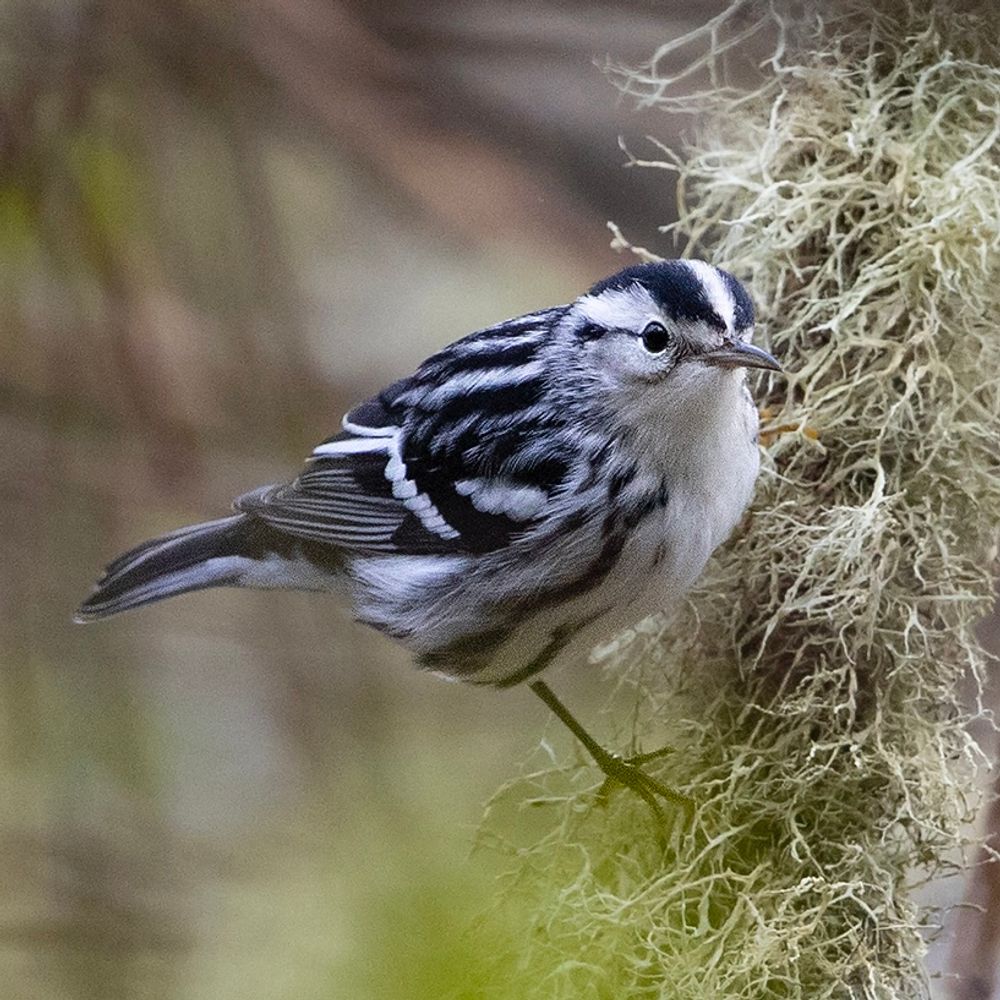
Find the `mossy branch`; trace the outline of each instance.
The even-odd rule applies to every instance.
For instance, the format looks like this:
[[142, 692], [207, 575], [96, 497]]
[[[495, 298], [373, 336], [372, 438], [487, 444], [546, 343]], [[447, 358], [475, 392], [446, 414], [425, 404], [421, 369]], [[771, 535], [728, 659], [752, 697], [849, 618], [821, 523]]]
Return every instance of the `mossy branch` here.
[[[534, 914], [504, 977], [523, 997], [668, 998], [852, 997], [913, 999], [925, 994], [920, 916], [909, 894], [912, 881], [942, 872], [974, 805], [972, 775], [978, 762], [958, 692], [960, 678], [983, 667], [972, 626], [990, 608], [1000, 501], [1000, 33], [991, 8], [850, 0], [803, 5], [794, 21], [764, 4], [738, 3], [695, 34], [660, 48], [646, 68], [613, 72], [622, 90], [642, 101], [699, 117], [697, 138], [669, 167], [677, 172], [681, 216], [666, 232], [687, 252], [707, 257], [749, 281], [760, 312], [759, 334], [789, 370], [757, 389], [767, 411], [765, 464], [752, 512], [683, 607], [655, 629], [648, 624], [604, 654], [605, 662], [634, 687], [636, 741], [649, 745], [661, 734], [679, 749], [662, 764], [662, 778], [700, 803], [692, 826], [679, 815], [663, 849], [641, 804], [622, 794], [600, 809], [559, 768], [509, 789], [506, 796], [540, 793], [562, 816], [548, 837], [512, 853], [504, 906], [518, 901]], [[759, 86], [747, 91], [728, 83], [727, 59], [750, 39], [773, 41]], [[678, 46], [700, 48], [687, 71], [664, 77], [659, 67]], [[694, 95], [677, 87], [704, 78]]]

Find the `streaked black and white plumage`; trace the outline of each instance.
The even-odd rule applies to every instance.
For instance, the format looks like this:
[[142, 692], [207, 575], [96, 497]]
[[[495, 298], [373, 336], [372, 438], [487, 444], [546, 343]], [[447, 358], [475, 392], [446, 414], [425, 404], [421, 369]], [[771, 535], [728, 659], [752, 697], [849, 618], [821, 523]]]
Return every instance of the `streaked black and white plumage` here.
[[508, 687], [563, 659], [584, 657], [592, 644], [676, 601], [699, 575], [712, 551], [728, 536], [750, 500], [758, 469], [757, 414], [744, 380], [746, 367], [778, 368], [772, 357], [749, 343], [755, 318], [749, 296], [734, 277], [701, 261], [665, 261], [626, 268], [567, 305], [535, 312], [471, 334], [430, 357], [415, 372], [348, 412], [340, 432], [317, 447], [303, 472], [290, 483], [261, 488], [236, 499], [234, 515], [147, 542], [113, 562], [77, 615], [86, 622], [179, 593], [220, 585], [345, 591], [359, 620], [387, 633], [412, 650], [419, 665], [467, 681]]

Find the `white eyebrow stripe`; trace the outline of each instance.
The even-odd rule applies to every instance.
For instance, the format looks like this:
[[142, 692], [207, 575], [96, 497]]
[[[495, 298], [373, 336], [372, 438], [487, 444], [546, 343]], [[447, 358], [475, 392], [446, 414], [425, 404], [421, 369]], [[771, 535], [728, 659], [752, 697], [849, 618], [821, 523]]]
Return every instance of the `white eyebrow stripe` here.
[[729, 288], [715, 267], [703, 261], [694, 259], [688, 259], [683, 261], [701, 283], [712, 307], [723, 320], [730, 332], [734, 330], [735, 320], [735, 303]]
[[633, 284], [623, 289], [607, 289], [595, 295], [587, 294], [578, 300], [576, 306], [576, 314], [587, 321], [609, 329], [620, 327], [636, 330], [640, 329], [649, 319], [660, 317], [660, 309], [648, 290], [641, 285]]

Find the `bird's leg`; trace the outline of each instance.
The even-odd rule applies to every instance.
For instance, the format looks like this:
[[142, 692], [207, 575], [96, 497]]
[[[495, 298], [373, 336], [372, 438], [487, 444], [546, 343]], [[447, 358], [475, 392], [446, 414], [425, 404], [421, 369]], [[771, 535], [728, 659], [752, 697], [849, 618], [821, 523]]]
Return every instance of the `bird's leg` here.
[[661, 756], [669, 752], [669, 748], [630, 759], [625, 759], [608, 751], [596, 742], [543, 681], [537, 680], [528, 685], [579, 740], [608, 778], [601, 791], [605, 795], [611, 782], [617, 782], [629, 788], [647, 803], [658, 819], [663, 820], [663, 813], [657, 798], [662, 798], [689, 811], [693, 809], [694, 802], [688, 797], [660, 783], [643, 772], [638, 765]]

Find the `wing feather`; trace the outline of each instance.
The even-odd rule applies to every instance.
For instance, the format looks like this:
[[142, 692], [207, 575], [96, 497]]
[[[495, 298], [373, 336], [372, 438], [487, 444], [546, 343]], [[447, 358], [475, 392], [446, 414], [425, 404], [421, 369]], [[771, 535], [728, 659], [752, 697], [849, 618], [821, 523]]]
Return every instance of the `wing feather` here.
[[544, 519], [552, 497], [565, 484], [573, 460], [556, 446], [564, 438], [550, 434], [540, 407], [546, 391], [546, 373], [538, 350], [552, 317], [543, 313], [476, 333], [430, 358], [415, 373], [352, 409], [344, 418], [342, 431], [318, 445], [304, 471], [291, 483], [258, 490], [236, 500], [236, 509], [252, 513], [285, 533], [363, 553], [487, 552], [503, 547]]

